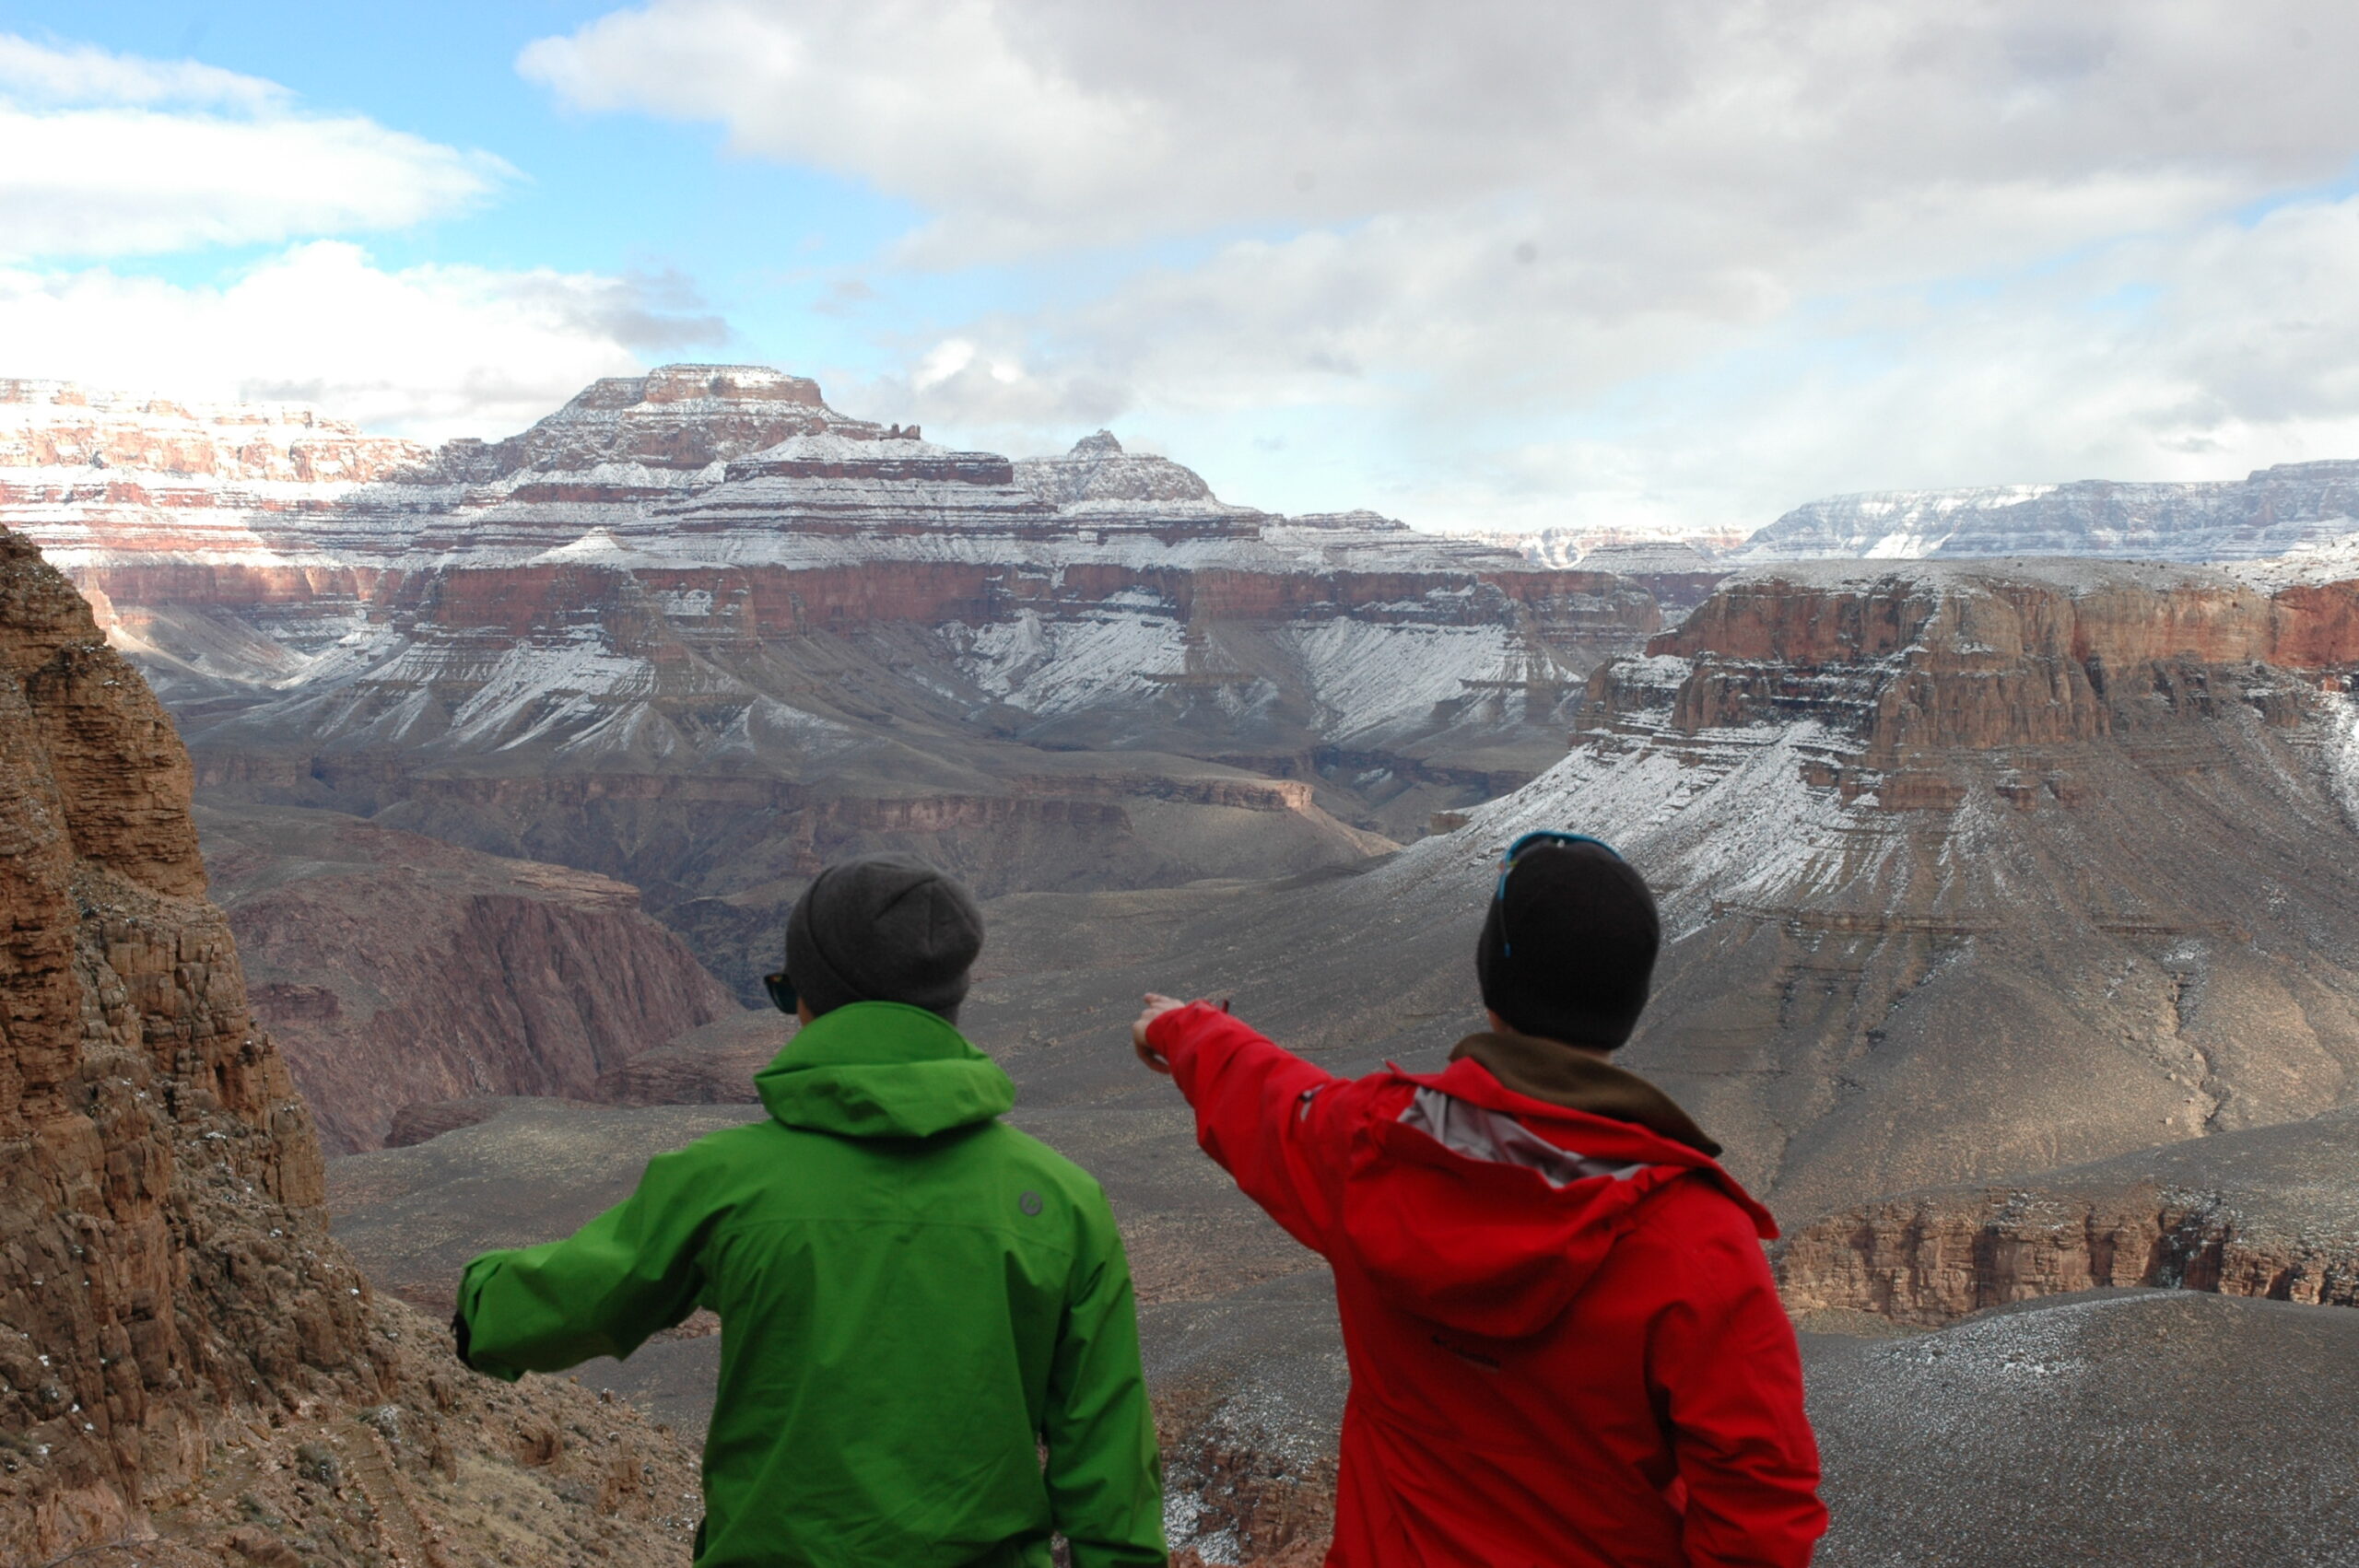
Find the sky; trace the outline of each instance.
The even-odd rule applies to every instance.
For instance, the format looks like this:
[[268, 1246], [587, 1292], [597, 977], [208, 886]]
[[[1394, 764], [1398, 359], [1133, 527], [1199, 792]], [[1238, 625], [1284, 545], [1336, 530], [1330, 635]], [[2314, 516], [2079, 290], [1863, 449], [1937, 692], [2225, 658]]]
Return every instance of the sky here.
[[431, 439], [515, 431], [598, 378], [682, 359], [766, 364], [817, 378], [838, 409], [1014, 456], [1058, 451], [1099, 427], [1198, 468], [1225, 498], [1290, 512], [1369, 507], [1429, 529], [1751, 529], [1818, 495], [2069, 480], [2229, 479], [2271, 463], [2359, 456], [2359, 6], [2339, 0], [672, 0], [353, 6], [0, 1], [0, 372], [190, 399], [300, 398], [370, 428]]

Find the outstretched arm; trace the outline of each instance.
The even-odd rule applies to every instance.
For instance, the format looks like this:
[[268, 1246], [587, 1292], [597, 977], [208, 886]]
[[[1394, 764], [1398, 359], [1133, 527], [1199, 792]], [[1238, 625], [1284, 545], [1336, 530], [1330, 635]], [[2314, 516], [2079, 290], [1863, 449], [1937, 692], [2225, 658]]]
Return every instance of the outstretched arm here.
[[527, 1371], [554, 1372], [598, 1356], [625, 1357], [653, 1332], [680, 1321], [693, 1309], [703, 1281], [697, 1261], [706, 1218], [691, 1201], [681, 1153], [651, 1160], [634, 1194], [563, 1241], [483, 1255], [471, 1261], [462, 1278], [456, 1323], [463, 1358], [475, 1370], [512, 1382]]
[[1047, 1449], [1046, 1481], [1057, 1528], [1070, 1542], [1074, 1568], [1161, 1568], [1166, 1561], [1159, 1457], [1140, 1354], [1133, 1287], [1120, 1237], [1101, 1199], [1098, 1212], [1085, 1216], [1085, 1246], [1074, 1261], [1051, 1375], [1042, 1437]]
[[1279, 1047], [1235, 1017], [1203, 1003], [1182, 1004], [1152, 995], [1133, 1032], [1134, 1044], [1148, 1065], [1173, 1076], [1195, 1112], [1200, 1146], [1234, 1176], [1238, 1187], [1300, 1242], [1323, 1252], [1335, 1218], [1341, 1187], [1341, 1128], [1335, 1094], [1346, 1082]]

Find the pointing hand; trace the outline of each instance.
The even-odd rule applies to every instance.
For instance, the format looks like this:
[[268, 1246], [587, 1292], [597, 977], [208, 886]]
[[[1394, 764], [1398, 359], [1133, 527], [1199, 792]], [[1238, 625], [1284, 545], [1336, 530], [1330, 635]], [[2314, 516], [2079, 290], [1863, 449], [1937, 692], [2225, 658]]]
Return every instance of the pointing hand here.
[[1168, 1076], [1172, 1070], [1168, 1062], [1148, 1044], [1147, 1028], [1159, 1015], [1188, 1004], [1172, 998], [1156, 993], [1146, 993], [1144, 1009], [1133, 1024], [1132, 1035], [1134, 1048], [1142, 1062], [1154, 1071]]

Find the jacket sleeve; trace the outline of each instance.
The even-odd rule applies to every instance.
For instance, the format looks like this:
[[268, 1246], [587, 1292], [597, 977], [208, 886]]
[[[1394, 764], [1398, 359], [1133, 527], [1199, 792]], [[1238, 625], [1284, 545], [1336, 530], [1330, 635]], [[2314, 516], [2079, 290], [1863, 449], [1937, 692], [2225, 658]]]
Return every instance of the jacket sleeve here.
[[475, 1370], [512, 1382], [527, 1371], [555, 1372], [599, 1356], [626, 1357], [651, 1333], [681, 1321], [694, 1308], [703, 1282], [698, 1262], [707, 1219], [695, 1203], [691, 1150], [652, 1159], [631, 1198], [591, 1221], [567, 1240], [524, 1248], [487, 1253], [471, 1261], [462, 1277], [458, 1306], [465, 1360]]
[[1171, 1064], [1175, 1080], [1196, 1115], [1199, 1145], [1296, 1240], [1324, 1254], [1340, 1206], [1345, 1126], [1337, 1094], [1348, 1082], [1285, 1050], [1239, 1020], [1200, 1002], [1161, 1014], [1149, 1027], [1148, 1041]]
[[1133, 1286], [1118, 1230], [1101, 1195], [1083, 1218], [1084, 1244], [1075, 1258], [1053, 1361], [1041, 1436], [1047, 1451], [1045, 1477], [1055, 1526], [1071, 1546], [1073, 1568], [1163, 1568], [1167, 1558], [1162, 1525], [1162, 1481], [1155, 1423], [1142, 1364]]
[[1798, 1345], [1755, 1237], [1731, 1228], [1697, 1236], [1688, 1250], [1685, 1286], [1657, 1324], [1649, 1350], [1649, 1377], [1667, 1413], [1681, 1480], [1686, 1491], [1684, 1544], [1690, 1568], [1803, 1568], [1826, 1527], [1827, 1515], [1817, 1495], [1820, 1461], [1805, 1410]]

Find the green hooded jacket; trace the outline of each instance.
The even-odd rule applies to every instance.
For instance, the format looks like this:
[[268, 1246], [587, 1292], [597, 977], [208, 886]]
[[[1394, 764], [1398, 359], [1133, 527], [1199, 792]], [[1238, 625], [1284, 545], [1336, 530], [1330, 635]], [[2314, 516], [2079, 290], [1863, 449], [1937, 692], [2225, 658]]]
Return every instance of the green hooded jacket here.
[[1160, 1474], [1126, 1261], [1106, 1197], [1092, 1177], [1045, 1145], [996, 1119], [1015, 1100], [1008, 1077], [937, 1014], [898, 1004], [863, 1001], [810, 1023], [755, 1080], [770, 1119], [721, 1131], [651, 1162], [634, 1195], [563, 1242], [480, 1256], [465, 1269], [459, 1297], [470, 1365], [507, 1380], [630, 1352], [701, 1305], [723, 1323], [718, 1397], [704, 1452], [705, 1515], [697, 1565], [1048, 1566], [1052, 1529], [1070, 1539], [1075, 1568], [1164, 1564]]

